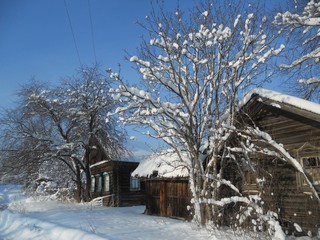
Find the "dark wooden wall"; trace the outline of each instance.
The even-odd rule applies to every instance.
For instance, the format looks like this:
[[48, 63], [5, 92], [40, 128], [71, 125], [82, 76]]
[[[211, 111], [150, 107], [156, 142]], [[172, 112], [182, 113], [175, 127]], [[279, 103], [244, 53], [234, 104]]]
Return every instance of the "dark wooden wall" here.
[[[114, 165], [112, 161], [96, 166], [92, 167], [91, 170], [91, 175], [94, 176], [101, 175], [105, 172], [109, 173], [110, 179], [109, 178], [110, 184], [110, 188], [109, 186], [110, 191], [105, 192], [104, 189], [104, 182], [102, 182], [102, 191], [100, 192], [97, 191], [91, 192], [92, 198], [105, 197], [107, 197], [103, 199], [103, 205], [110, 206], [114, 206], [115, 204], [115, 195], [114, 186], [116, 186], [116, 184], [114, 174]], [[97, 185], [97, 178], [96, 180], [96, 187]]]
[[[257, 178], [265, 178], [266, 180], [264, 185], [262, 186], [258, 184], [247, 186], [244, 178], [242, 191], [246, 194], [252, 194], [260, 192], [266, 210], [271, 210], [278, 214], [280, 222], [283, 228], [291, 233], [295, 232], [295, 234], [307, 234], [310, 230], [315, 236], [320, 226], [320, 204], [318, 200], [308, 192], [302, 190], [297, 182], [297, 172], [290, 164], [275, 164], [270, 160], [263, 161], [258, 161], [256, 166], [257, 172], [251, 174]], [[303, 233], [298, 233], [294, 227], [294, 223], [296, 223], [303, 229]]]
[[[246, 184], [247, 179], [243, 179], [242, 191], [247, 194], [252, 194], [261, 191], [266, 208], [278, 213], [282, 226], [292, 232], [296, 232], [292, 224], [296, 223], [303, 228], [303, 235], [310, 231], [315, 235], [320, 227], [320, 202], [311, 194], [311, 190], [306, 186], [301, 186], [301, 175], [289, 164], [282, 161], [283, 160], [273, 158], [267, 159], [266, 156], [255, 156], [256, 160], [256, 172], [252, 173], [254, 178], [261, 178], [265, 177], [267, 184], [259, 188], [258, 184]], [[304, 156], [319, 156], [320, 138], [320, 122], [315, 119], [309, 118], [310, 114], [300, 114], [300, 110], [293, 110], [285, 106], [280, 106], [283, 108], [274, 107], [261, 102], [257, 102], [249, 106], [248, 110], [249, 114], [260, 129], [270, 134], [276, 142], [281, 143], [290, 154], [298, 160]], [[315, 148], [304, 148], [302, 147], [309, 144]]]
[[138, 163], [134, 162], [123, 162], [119, 161], [114, 163], [116, 175], [115, 173], [115, 181], [117, 182], [117, 186], [115, 188], [116, 193], [117, 191], [117, 196], [118, 206], [124, 206], [141, 205], [145, 203], [145, 190], [144, 183], [140, 181], [140, 188], [139, 190], [135, 189], [135, 190], [131, 189], [130, 186], [131, 173], [135, 170], [138, 165]]
[[184, 218], [185, 219], [190, 220], [192, 217], [187, 207], [190, 206], [191, 194], [189, 188], [188, 179], [165, 179], [157, 178], [155, 179], [145, 179], [146, 195], [146, 213], [152, 215], [158, 215], [168, 217]]
[[140, 190], [134, 190], [130, 189], [130, 180], [131, 174], [135, 169], [138, 165], [138, 163], [134, 162], [110, 161], [108, 162], [91, 168], [91, 174], [94, 176], [108, 172], [110, 177], [110, 191], [106, 192], [103, 191], [99, 192], [92, 192], [92, 197], [94, 198], [106, 196], [110, 196], [103, 199], [103, 203], [107, 206], [127, 206], [140, 205], [145, 203], [144, 183], [140, 183]]

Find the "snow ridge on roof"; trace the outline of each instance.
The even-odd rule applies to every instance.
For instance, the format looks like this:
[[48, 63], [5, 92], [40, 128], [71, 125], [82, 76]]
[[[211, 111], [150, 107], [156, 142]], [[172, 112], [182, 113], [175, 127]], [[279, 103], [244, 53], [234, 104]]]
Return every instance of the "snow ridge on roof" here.
[[320, 104], [296, 97], [270, 90], [261, 88], [257, 88], [249, 91], [242, 100], [239, 105], [241, 107], [245, 105], [252, 97], [255, 94], [263, 98], [266, 98], [275, 102], [290, 105], [300, 109], [304, 110], [320, 115]]
[[[139, 177], [145, 177], [147, 178], [152, 176], [155, 170], [158, 172], [157, 177], [171, 178], [178, 177], [188, 177], [188, 170], [186, 166], [186, 161], [181, 161], [177, 153], [172, 150], [167, 150], [160, 153], [153, 154], [141, 161], [139, 165], [132, 174], [132, 176]], [[182, 157], [187, 158], [186, 154]]]
[[101, 165], [110, 161], [111, 160], [104, 160], [99, 162], [98, 162], [94, 164], [90, 165], [90, 168], [95, 167]]

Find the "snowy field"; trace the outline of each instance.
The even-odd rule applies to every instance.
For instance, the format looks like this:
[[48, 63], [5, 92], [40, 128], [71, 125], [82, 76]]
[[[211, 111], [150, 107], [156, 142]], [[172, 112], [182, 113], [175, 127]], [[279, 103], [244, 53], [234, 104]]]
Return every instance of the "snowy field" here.
[[155, 239], [168, 240], [195, 240], [210, 239], [214, 240], [227, 239], [253, 239], [248, 236], [236, 234], [229, 232], [216, 230], [211, 232], [199, 228], [192, 223], [166, 218], [144, 215], [144, 206], [120, 208], [111, 208], [97, 206], [69, 203], [62, 203], [46, 198], [22, 196], [20, 186], [12, 185], [0, 185], [0, 240], [24, 240], [29, 239], [40, 240], [90, 240], [88, 239], [97, 240], [105, 239], [116, 240], [142, 239], [151, 240]]

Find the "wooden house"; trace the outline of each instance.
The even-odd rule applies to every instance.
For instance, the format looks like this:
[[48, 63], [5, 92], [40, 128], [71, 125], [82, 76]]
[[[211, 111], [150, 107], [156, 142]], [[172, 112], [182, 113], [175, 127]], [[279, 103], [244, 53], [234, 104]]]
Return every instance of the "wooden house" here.
[[[250, 156], [254, 164], [255, 171], [241, 163], [241, 158], [235, 160], [239, 161], [233, 165], [231, 161], [223, 161], [227, 166], [221, 166], [223, 178], [229, 180], [237, 186], [243, 195], [250, 195], [261, 194], [265, 209], [270, 210], [278, 214], [278, 218], [282, 227], [289, 232], [304, 235], [308, 234], [317, 235], [320, 228], [320, 202], [316, 195], [319, 196], [320, 188], [320, 104], [315, 103], [295, 97], [264, 89], [256, 89], [247, 94], [242, 102], [239, 112], [239, 127], [249, 124], [267, 133], [287, 150], [291, 156], [299, 161], [303, 167], [304, 171], [318, 193], [315, 194], [307, 183], [305, 177], [291, 164], [275, 156], [271, 157], [256, 153]], [[146, 199], [146, 213], [151, 214], [188, 219], [192, 218], [189, 210], [191, 195], [188, 184], [188, 170], [183, 167], [173, 152], [168, 154], [153, 155], [141, 162], [132, 175], [145, 181]], [[226, 219], [231, 216], [228, 208], [221, 222], [228, 224]], [[224, 197], [225, 189], [221, 188], [219, 193], [220, 197]], [[238, 210], [233, 203], [231, 211]], [[243, 175], [239, 171], [239, 166], [242, 167]]]
[[188, 171], [179, 160], [178, 156], [172, 151], [169, 150], [164, 152], [152, 155], [142, 161], [132, 175], [140, 179], [145, 183], [146, 201], [146, 208], [145, 213], [152, 215], [157, 215], [167, 217], [181, 218], [189, 220], [192, 218], [189, 209], [191, 197], [191, 193], [189, 189]]
[[[282, 227], [290, 232], [302, 234], [316, 235], [320, 229], [320, 201], [316, 198], [320, 191], [320, 104], [315, 103], [295, 97], [264, 89], [257, 89], [250, 92], [245, 98], [239, 113], [243, 120], [248, 124], [255, 124], [255, 126], [267, 133], [278, 143], [283, 145], [293, 158], [297, 159], [303, 167], [304, 171], [318, 193], [316, 195], [307, 183], [305, 177], [291, 164], [275, 157], [266, 157], [266, 155], [256, 154], [250, 157], [254, 162], [255, 172], [248, 168], [244, 171], [244, 175], [237, 179], [238, 183], [243, 194], [251, 195], [260, 192], [267, 209], [271, 210], [277, 213]], [[232, 167], [224, 167], [223, 176], [228, 179], [236, 180], [236, 175]]]
[[138, 162], [124, 160], [124, 161], [108, 159], [108, 157], [100, 143], [96, 141], [95, 145], [96, 147], [91, 152], [90, 159], [91, 181], [91, 194], [92, 198], [100, 198], [104, 206], [126, 206], [141, 205], [145, 203], [144, 183], [140, 183], [139, 179], [131, 176], [132, 172], [136, 169], [139, 164]]
[[125, 161], [102, 161], [91, 166], [91, 194], [93, 198], [102, 198], [103, 205], [108, 206], [127, 206], [140, 205], [144, 204], [145, 200], [144, 187], [144, 183], [140, 183], [139, 179], [131, 176], [131, 173], [135, 170], [139, 163], [135, 162]]

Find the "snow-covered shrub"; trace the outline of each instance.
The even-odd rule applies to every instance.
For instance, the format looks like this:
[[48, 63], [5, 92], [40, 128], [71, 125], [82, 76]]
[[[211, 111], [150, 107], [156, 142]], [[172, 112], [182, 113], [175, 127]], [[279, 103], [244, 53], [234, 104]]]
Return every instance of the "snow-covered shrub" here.
[[252, 231], [261, 235], [262, 233], [274, 240], [285, 240], [285, 234], [282, 229], [278, 220], [278, 214], [274, 212], [268, 210], [266, 211], [264, 207], [264, 203], [261, 198], [257, 195], [252, 195], [248, 196], [249, 204], [243, 204], [240, 206], [239, 211], [233, 221], [233, 227], [238, 230], [248, 229]]
[[34, 197], [41, 196], [45, 196], [51, 199], [53, 199], [61, 201], [72, 201], [74, 200], [75, 192], [75, 188], [76, 187], [71, 184], [67, 186], [69, 187], [63, 187], [62, 185], [51, 179], [43, 178], [41, 178], [36, 180], [31, 183], [25, 185], [25, 189], [28, 194], [34, 196]]
[[74, 201], [75, 192], [75, 188], [58, 188], [56, 192], [52, 195], [50, 196], [53, 197], [58, 200], [63, 201]]

